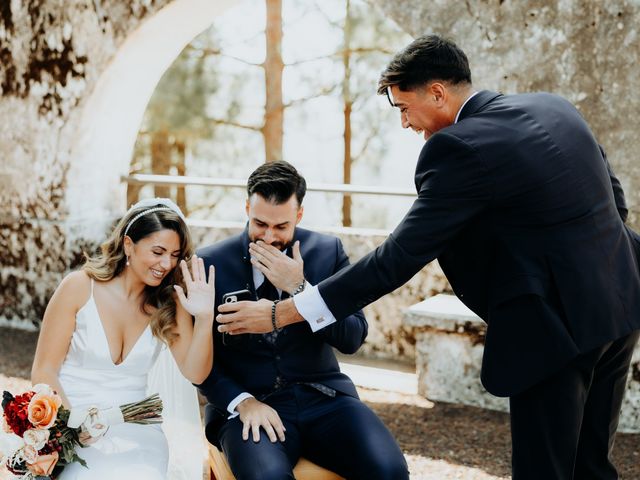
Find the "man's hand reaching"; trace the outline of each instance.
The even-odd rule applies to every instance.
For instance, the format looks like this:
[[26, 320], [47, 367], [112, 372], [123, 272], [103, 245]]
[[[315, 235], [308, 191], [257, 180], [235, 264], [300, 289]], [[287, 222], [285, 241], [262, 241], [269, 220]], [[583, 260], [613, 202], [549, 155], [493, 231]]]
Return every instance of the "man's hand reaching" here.
[[[222, 304], [218, 306], [219, 315], [217, 315], [216, 320], [219, 324], [218, 331], [222, 333], [227, 333], [232, 335], [250, 333], [267, 333], [273, 331], [273, 326], [271, 320], [271, 312], [273, 301], [262, 299], [257, 301], [245, 301]], [[276, 322], [279, 329], [291, 324], [304, 321], [304, 319], [297, 311], [292, 299], [287, 299], [277, 304], [276, 311]]]
[[218, 306], [219, 315], [217, 315], [216, 320], [219, 324], [218, 331], [222, 333], [228, 333], [232, 335], [248, 333], [267, 333], [273, 330], [271, 319], [271, 312], [273, 301], [262, 299], [257, 301], [244, 301], [222, 304]]

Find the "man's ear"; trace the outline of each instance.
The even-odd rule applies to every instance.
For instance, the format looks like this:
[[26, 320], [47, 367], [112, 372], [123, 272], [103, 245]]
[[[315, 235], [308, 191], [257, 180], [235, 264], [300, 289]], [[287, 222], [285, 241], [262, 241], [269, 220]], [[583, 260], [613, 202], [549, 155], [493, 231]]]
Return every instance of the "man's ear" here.
[[304, 211], [304, 207], [302, 206], [301, 206], [298, 208], [296, 220], [296, 224], [297, 226], [300, 222], [303, 216]]
[[245, 209], [247, 216], [249, 216], [250, 202], [248, 198], [247, 198], [246, 202]]
[[445, 104], [447, 100], [448, 94], [447, 89], [445, 85], [439, 82], [433, 82], [428, 88], [428, 94], [431, 98], [436, 106], [442, 108]]

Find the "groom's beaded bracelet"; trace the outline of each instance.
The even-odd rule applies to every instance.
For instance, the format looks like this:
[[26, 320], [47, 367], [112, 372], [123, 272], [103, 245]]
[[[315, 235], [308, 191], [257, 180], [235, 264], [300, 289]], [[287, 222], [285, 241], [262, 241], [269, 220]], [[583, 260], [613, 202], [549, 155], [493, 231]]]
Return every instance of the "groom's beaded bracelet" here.
[[271, 319], [273, 328], [273, 332], [279, 330], [276, 324], [276, 308], [277, 302], [278, 304], [280, 300], [274, 300], [271, 309]]
[[292, 296], [294, 296], [300, 293], [305, 290], [306, 284], [306, 280], [307, 279], [303, 278], [302, 282], [298, 285], [294, 291], [293, 290]]

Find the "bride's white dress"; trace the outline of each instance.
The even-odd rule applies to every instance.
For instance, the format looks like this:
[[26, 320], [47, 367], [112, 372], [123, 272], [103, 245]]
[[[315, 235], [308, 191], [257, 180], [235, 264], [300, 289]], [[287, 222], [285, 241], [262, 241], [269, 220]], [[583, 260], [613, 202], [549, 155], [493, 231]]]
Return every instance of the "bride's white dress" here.
[[[150, 328], [146, 328], [122, 363], [117, 365], [113, 363], [104, 329], [93, 296], [93, 280], [90, 298], [77, 314], [76, 323], [69, 350], [59, 373], [59, 380], [73, 408], [95, 406], [99, 408], [107, 408], [141, 400], [146, 397], [148, 374], [163, 346], [152, 334]], [[142, 425], [125, 423], [118, 425], [110, 426], [108, 432], [95, 443], [85, 448], [78, 448], [77, 454], [87, 462], [88, 469], [76, 463], [66, 466], [58, 480], [124, 480], [128, 479], [155, 480], [166, 478], [169, 455], [167, 441], [160, 425]]]

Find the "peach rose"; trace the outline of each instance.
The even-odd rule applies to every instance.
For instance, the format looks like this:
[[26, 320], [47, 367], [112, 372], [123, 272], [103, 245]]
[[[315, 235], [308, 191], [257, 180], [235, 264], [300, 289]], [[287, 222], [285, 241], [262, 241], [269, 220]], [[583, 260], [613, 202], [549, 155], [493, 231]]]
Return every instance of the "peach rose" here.
[[60, 397], [54, 393], [45, 392], [41, 393], [36, 393], [31, 399], [28, 406], [28, 418], [34, 427], [41, 429], [46, 429], [51, 427], [55, 422], [58, 410], [62, 402]]
[[33, 475], [40, 476], [49, 476], [52, 472], [59, 459], [59, 453], [54, 451], [53, 453], [44, 455], [40, 455], [37, 459], [34, 464], [27, 464], [27, 468]]

